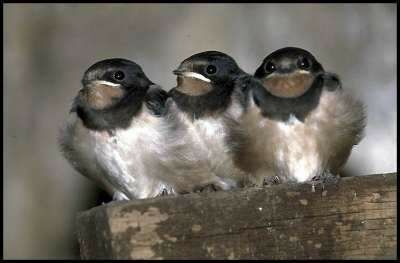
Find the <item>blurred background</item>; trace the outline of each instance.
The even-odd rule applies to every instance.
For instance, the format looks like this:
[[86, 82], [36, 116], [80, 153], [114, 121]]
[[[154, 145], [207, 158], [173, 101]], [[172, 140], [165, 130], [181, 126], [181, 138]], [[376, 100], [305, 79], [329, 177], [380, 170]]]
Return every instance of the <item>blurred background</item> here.
[[5, 4], [3, 9], [4, 33], [4, 98], [4, 126], [3, 130], [4, 186], [3, 190], [4, 220], [4, 257], [8, 259], [43, 258], [79, 258], [79, 252], [75, 234], [75, 219], [77, 212], [99, 205], [107, 198], [88, 180], [75, 172], [59, 152], [56, 139], [58, 131], [66, 117], [72, 100], [80, 88], [80, 80], [84, 71], [95, 62], [106, 58], [119, 57], [130, 59], [140, 64], [150, 79], [168, 89], [175, 85], [175, 77], [171, 72], [185, 58], [195, 53], [208, 50], [219, 50], [232, 56], [245, 71], [252, 73], [268, 53], [285, 46], [297, 46], [311, 51], [326, 69], [340, 74], [345, 90], [366, 102], [368, 114], [368, 123], [364, 140], [355, 148], [345, 169], [346, 175], [362, 175], [397, 171], [396, 78], [396, 25], [397, 17], [396, 4], [114, 4]]

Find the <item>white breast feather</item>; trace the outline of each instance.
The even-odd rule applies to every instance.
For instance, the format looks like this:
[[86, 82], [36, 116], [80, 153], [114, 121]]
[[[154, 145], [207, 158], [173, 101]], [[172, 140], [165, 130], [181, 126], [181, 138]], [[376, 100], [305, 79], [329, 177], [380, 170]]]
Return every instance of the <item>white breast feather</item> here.
[[161, 192], [163, 187], [161, 182], [158, 183], [160, 189], [153, 193], [153, 189], [158, 187], [154, 185], [152, 175], [147, 174], [142, 161], [142, 155], [154, 155], [155, 159], [157, 155], [157, 151], [160, 151], [160, 134], [159, 121], [153, 116], [146, 112], [142, 112], [140, 116], [136, 117], [132, 122], [129, 128], [125, 129], [116, 129], [113, 137], [105, 136], [104, 132], [91, 131], [96, 143], [94, 150], [99, 161], [109, 172], [113, 180], [119, 184], [125, 189], [131, 193], [137, 198], [143, 198], [155, 196], [157, 192]]
[[228, 116], [232, 118], [237, 121], [238, 121], [243, 114], [244, 112], [243, 106], [238, 102], [234, 100], [233, 102], [227, 110], [227, 112]]
[[[180, 121], [184, 123], [187, 128], [187, 135], [188, 141], [192, 141], [193, 144], [190, 143], [190, 155], [192, 158], [204, 161], [205, 159], [209, 164], [209, 171], [210, 179], [217, 176], [219, 185], [224, 189], [231, 189], [236, 183], [233, 179], [229, 178], [227, 172], [226, 165], [232, 165], [231, 158], [228, 154], [228, 148], [225, 142], [227, 134], [225, 123], [223, 121], [223, 117], [212, 117], [190, 120], [187, 115], [182, 112], [177, 112], [177, 116], [179, 117]], [[233, 109], [234, 113], [237, 109]]]
[[[276, 158], [278, 161], [278, 166], [282, 167], [285, 171], [287, 169], [288, 174], [294, 177], [299, 182], [304, 182], [309, 180], [319, 172], [320, 167], [320, 163], [317, 151], [317, 146], [313, 134], [306, 131], [308, 129], [305, 124], [299, 121], [295, 116], [291, 115], [287, 122], [278, 122], [278, 127], [280, 130], [282, 137], [280, 141], [285, 143], [277, 146], [276, 154]], [[307, 146], [307, 151], [304, 151], [306, 144]], [[306, 136], [302, 135], [306, 134]]]

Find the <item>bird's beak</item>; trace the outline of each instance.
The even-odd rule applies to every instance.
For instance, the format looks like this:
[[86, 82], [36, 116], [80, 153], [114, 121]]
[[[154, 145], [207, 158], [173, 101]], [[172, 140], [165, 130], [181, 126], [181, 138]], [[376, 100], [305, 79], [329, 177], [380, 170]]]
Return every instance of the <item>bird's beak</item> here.
[[173, 74], [177, 75], [178, 76], [182, 76], [186, 74], [184, 73], [188, 73], [193, 71], [192, 64], [190, 63], [185, 62], [181, 63], [177, 69], [173, 70]]
[[200, 74], [192, 71], [188, 66], [184, 65], [181, 64], [176, 70], [173, 70], [173, 74], [177, 75], [179, 77], [186, 77], [198, 79], [202, 81], [209, 82], [211, 82], [211, 80]]
[[179, 69], [175, 69], [177, 70], [173, 70], [173, 74], [177, 75], [178, 76], [182, 76], [184, 72], [185, 71], [183, 71]]
[[184, 64], [180, 64], [178, 68], [174, 70], [173, 69], [173, 74], [177, 75], [178, 76], [183, 76], [185, 73], [193, 71], [189, 67], [184, 62]]

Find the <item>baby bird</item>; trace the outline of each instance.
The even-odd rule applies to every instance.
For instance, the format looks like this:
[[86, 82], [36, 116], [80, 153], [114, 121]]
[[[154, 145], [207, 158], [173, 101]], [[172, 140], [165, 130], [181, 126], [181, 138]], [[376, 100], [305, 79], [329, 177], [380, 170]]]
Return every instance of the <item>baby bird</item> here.
[[314, 183], [322, 183], [338, 174], [348, 159], [353, 146], [359, 143], [363, 137], [366, 119], [363, 104], [349, 96], [342, 88], [339, 78], [334, 74], [326, 72], [312, 54], [305, 50], [293, 47], [287, 47], [276, 51], [267, 56], [256, 71], [254, 77], [259, 80], [259, 85], [254, 85], [252, 92], [252, 101], [248, 111], [242, 116], [241, 125], [248, 135], [246, 143], [242, 145], [236, 160], [239, 167], [250, 174], [254, 184], [259, 185], [276, 182], [311, 182], [314, 189]]
[[174, 151], [163, 160], [164, 168], [169, 168], [168, 179], [164, 175], [164, 179], [177, 193], [207, 190], [231, 189], [240, 186], [246, 175], [234, 165], [233, 158], [243, 135], [239, 127], [238, 120], [246, 109], [248, 99], [247, 88], [249, 80], [252, 77], [240, 69], [233, 58], [221, 52], [213, 51], [205, 51], [191, 56], [183, 61], [177, 69], [173, 71], [177, 76], [177, 86], [170, 90], [166, 105], [167, 109], [166, 117], [173, 126], [170, 126], [166, 142]]
[[65, 157], [77, 171], [96, 182], [117, 200], [124, 200], [138, 198], [145, 198], [160, 195], [167, 186], [148, 170], [151, 165], [147, 163], [157, 161], [157, 155], [163, 148], [159, 138], [162, 138], [163, 128], [162, 116], [164, 112], [164, 104], [168, 94], [147, 78], [140, 66], [130, 60], [114, 58], [100, 61], [91, 66], [84, 74], [82, 81], [83, 88], [79, 92], [74, 101], [70, 114], [70, 118], [61, 130], [59, 139], [62, 152]]

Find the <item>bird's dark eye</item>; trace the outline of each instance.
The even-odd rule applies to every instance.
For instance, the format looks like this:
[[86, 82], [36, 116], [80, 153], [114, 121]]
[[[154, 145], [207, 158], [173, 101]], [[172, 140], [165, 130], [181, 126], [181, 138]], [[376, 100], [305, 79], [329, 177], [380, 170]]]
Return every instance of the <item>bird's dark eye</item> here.
[[270, 61], [266, 63], [265, 66], [265, 70], [267, 73], [271, 73], [275, 71], [276, 69], [276, 67], [274, 63]]
[[114, 77], [115, 79], [120, 81], [124, 79], [125, 75], [122, 71], [117, 71], [114, 73]]
[[303, 58], [299, 60], [298, 63], [298, 67], [301, 69], [309, 69], [310, 67], [310, 63], [308, 59], [307, 58]]
[[208, 65], [206, 69], [206, 73], [209, 75], [212, 75], [216, 73], [217, 71], [217, 67], [213, 65]]

